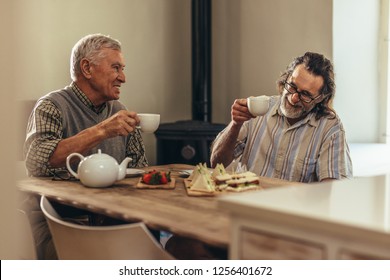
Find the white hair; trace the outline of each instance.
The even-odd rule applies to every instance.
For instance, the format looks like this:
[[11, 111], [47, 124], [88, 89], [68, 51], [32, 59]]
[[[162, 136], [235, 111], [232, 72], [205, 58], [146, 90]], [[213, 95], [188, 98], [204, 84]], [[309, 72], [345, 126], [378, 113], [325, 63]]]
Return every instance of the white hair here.
[[104, 57], [103, 53], [101, 52], [102, 48], [108, 48], [121, 51], [121, 44], [118, 40], [114, 39], [107, 35], [97, 34], [91, 34], [82, 38], [76, 43], [72, 49], [70, 61], [70, 74], [73, 81], [75, 81], [77, 76], [81, 73], [80, 63], [82, 59], [87, 58], [91, 63], [98, 64], [99, 60]]

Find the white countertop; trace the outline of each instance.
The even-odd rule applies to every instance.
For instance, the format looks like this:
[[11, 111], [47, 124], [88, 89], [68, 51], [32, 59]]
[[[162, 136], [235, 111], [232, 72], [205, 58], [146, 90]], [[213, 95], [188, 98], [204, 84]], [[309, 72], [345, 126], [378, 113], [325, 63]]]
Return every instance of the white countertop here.
[[390, 245], [390, 174], [371, 177], [365, 177], [348, 180], [335, 181], [297, 186], [283, 187], [255, 192], [249, 192], [220, 198], [219, 203], [220, 207], [229, 211], [234, 215], [242, 215], [254, 218], [299, 226], [327, 232], [348, 235], [362, 235], [369, 239], [380, 239]]

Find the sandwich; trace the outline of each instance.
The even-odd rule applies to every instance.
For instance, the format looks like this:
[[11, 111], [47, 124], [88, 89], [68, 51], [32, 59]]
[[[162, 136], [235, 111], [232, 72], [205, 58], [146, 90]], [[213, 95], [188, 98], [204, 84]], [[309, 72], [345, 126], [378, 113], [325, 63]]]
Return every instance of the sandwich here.
[[215, 190], [215, 185], [210, 172], [207, 167], [206, 164], [198, 164], [192, 173], [191, 179], [190, 177], [187, 179], [191, 180], [187, 187], [191, 190], [194, 191], [204, 192], [209, 193], [213, 193]]
[[238, 179], [234, 179], [226, 181], [226, 186], [227, 184], [226, 190], [230, 191], [241, 192], [239, 191], [244, 191], [252, 189], [256, 189], [259, 188], [259, 177], [255, 176], [251, 176], [249, 177], [243, 177]]
[[215, 190], [215, 186], [214, 182], [211, 177], [209, 173], [202, 173], [198, 176], [197, 176], [195, 180], [193, 180], [190, 186], [190, 190], [193, 191], [203, 192], [208, 193], [213, 193]]
[[216, 176], [215, 179], [217, 185], [225, 184], [227, 180], [233, 180], [243, 178], [257, 177], [257, 175], [255, 173], [248, 171], [243, 173], [225, 174]]
[[225, 169], [223, 164], [219, 163], [220, 164], [217, 164], [212, 173], [212, 179], [213, 177], [214, 181], [217, 176], [228, 174], [227, 173]]
[[210, 171], [205, 164], [200, 163], [196, 167], [188, 179], [189, 182], [186, 186], [192, 191], [202, 192], [207, 193], [213, 193], [217, 191], [222, 191], [224, 190], [237, 192], [259, 188], [259, 177], [255, 173], [248, 171], [241, 173], [235, 173], [231, 174], [227, 173], [223, 165], [224, 164], [217, 164], [212, 173]]
[[195, 168], [191, 174], [188, 178], [189, 181], [193, 181], [201, 174], [206, 173], [210, 173], [205, 163], [204, 164], [200, 163], [195, 167]]
[[255, 173], [247, 171], [247, 172], [242, 173], [226, 174], [217, 176], [215, 180], [216, 187], [218, 190], [222, 190], [235, 191], [237, 192], [245, 190], [256, 189], [259, 187], [259, 178]]

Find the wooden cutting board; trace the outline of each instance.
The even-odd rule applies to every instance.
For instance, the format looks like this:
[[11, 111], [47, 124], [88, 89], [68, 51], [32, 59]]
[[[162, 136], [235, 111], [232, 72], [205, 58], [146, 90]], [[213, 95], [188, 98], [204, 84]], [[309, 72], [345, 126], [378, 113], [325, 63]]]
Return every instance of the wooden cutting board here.
[[207, 197], [209, 197], [224, 194], [242, 192], [258, 190], [262, 190], [264, 188], [260, 186], [258, 186], [254, 188], [242, 189], [238, 191], [228, 190], [217, 191], [211, 192], [204, 192], [191, 190], [189, 186], [190, 186], [191, 180], [187, 179], [184, 179], [184, 183], [187, 193], [188, 196]]
[[142, 182], [142, 178], [141, 177], [136, 185], [136, 188], [143, 189], [174, 189], [175, 187], [175, 178], [171, 178], [171, 180], [170, 182], [166, 184], [156, 185], [152, 185], [146, 184]]

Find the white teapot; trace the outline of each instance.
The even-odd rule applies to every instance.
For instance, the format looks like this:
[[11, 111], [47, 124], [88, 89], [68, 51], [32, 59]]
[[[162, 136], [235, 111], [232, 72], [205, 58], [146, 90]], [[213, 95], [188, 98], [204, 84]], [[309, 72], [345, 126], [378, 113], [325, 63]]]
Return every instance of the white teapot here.
[[[66, 163], [67, 168], [72, 175], [81, 181], [82, 184], [89, 187], [106, 187], [110, 186], [115, 183], [115, 181], [124, 179], [126, 175], [126, 171], [128, 163], [133, 159], [128, 157], [123, 160], [121, 164], [118, 164], [116, 160], [111, 156], [107, 154], [102, 153], [100, 149], [98, 149], [98, 153], [85, 157], [78, 153], [74, 153], [70, 154], [67, 158]], [[71, 158], [75, 156], [79, 157], [81, 161], [79, 162], [77, 173], [72, 170], [70, 163]]]

